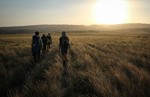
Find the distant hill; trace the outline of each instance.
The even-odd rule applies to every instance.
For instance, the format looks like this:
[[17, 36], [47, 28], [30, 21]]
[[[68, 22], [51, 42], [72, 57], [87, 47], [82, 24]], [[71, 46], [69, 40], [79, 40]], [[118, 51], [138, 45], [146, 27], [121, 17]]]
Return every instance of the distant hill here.
[[17, 34], [21, 33], [19, 34], [26, 33], [32, 33], [36, 31], [43, 32], [54, 32], [69, 31], [109, 31], [113, 30], [128, 29], [146, 29], [150, 30], [150, 24], [144, 24], [136, 23], [133, 23], [129, 24], [125, 24], [109, 25], [92, 25], [88, 26], [82, 25], [36, 25], [22, 26], [6, 27], [0, 27], [0, 34], [4, 34], [13, 33], [11, 34], [15, 33]]

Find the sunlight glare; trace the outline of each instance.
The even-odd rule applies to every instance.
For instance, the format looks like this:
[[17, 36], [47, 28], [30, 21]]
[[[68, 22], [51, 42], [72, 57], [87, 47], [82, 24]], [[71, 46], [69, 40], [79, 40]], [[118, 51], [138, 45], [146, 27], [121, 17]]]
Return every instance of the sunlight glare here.
[[100, 24], [117, 24], [124, 23], [126, 21], [128, 14], [128, 5], [125, 0], [100, 0], [96, 3], [95, 7], [94, 18], [95, 23]]

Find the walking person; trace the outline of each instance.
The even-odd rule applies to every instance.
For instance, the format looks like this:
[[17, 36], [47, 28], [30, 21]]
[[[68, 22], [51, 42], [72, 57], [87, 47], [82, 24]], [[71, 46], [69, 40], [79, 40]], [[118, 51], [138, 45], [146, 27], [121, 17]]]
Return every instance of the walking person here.
[[61, 52], [61, 56], [64, 63], [65, 62], [68, 60], [67, 57], [68, 49], [70, 48], [69, 39], [67, 36], [65, 30], [64, 32], [63, 30], [62, 35], [59, 39], [59, 48]]
[[48, 33], [47, 38], [47, 48], [50, 49], [52, 44], [52, 38], [50, 34], [51, 33]]
[[40, 53], [43, 47], [43, 44], [41, 39], [39, 35], [39, 32], [37, 31], [36, 30], [35, 35], [32, 36], [32, 41], [31, 48], [34, 61], [34, 62], [38, 62], [36, 61], [40, 60]]
[[47, 38], [44, 33], [41, 38], [42, 38], [43, 45], [43, 49], [42, 52], [44, 56], [46, 52], [47, 39]]

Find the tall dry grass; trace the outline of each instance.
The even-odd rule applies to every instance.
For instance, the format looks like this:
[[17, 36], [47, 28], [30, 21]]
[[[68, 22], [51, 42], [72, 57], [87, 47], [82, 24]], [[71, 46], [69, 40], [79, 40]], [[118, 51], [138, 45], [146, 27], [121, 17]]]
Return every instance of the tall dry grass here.
[[58, 48], [58, 42], [59, 34], [52, 33], [54, 46], [38, 63], [34, 64], [31, 54], [31, 46], [30, 48], [31, 40], [31, 36], [25, 35], [19, 37], [11, 36], [1, 36], [0, 43], [0, 93], [1, 97], [150, 97], [150, 41], [150, 37], [149, 33], [145, 35], [141, 34], [135, 35], [137, 34], [128, 35], [124, 34], [120, 35], [116, 34], [110, 34], [88, 33], [69, 33], [71, 43], [71, 47], [69, 51], [68, 57], [67, 68], [64, 68], [62, 62]]

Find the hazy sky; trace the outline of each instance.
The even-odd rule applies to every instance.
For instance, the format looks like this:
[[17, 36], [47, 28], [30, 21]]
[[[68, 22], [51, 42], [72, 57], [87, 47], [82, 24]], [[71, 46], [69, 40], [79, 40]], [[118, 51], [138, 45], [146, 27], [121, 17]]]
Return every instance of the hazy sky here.
[[[93, 19], [95, 17], [93, 17], [95, 5], [99, 0], [0, 0], [0, 26], [16, 26], [25, 25], [44, 24], [80, 24], [87, 25], [96, 24], [95, 20], [94, 22]], [[150, 8], [149, 3], [150, 5], [150, 0], [122, 0], [127, 2], [128, 10], [128, 17], [126, 21], [123, 23], [150, 23]], [[109, 3], [109, 0], [106, 1]]]

